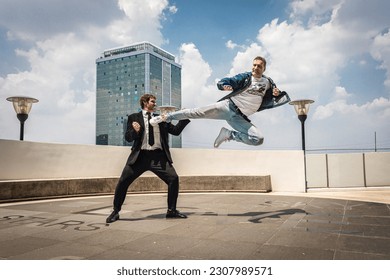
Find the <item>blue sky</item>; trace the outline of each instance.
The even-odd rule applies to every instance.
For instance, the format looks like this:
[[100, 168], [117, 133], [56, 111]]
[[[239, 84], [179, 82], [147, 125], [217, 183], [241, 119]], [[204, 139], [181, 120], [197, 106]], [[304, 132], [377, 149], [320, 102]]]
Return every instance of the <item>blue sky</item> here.
[[[306, 123], [306, 149], [360, 149], [373, 148], [376, 131], [378, 148], [390, 148], [390, 21], [387, 12], [390, 8], [388, 1], [338, 0], [321, 1], [317, 0], [290, 1], [284, 0], [175, 0], [67, 0], [0, 0], [0, 135], [0, 139], [18, 139], [19, 123], [6, 97], [14, 95], [32, 96], [41, 100], [33, 108], [25, 128], [25, 139], [31, 141], [82, 144], [95, 144], [95, 61], [103, 50], [147, 40], [175, 55], [182, 68], [183, 107], [188, 108], [207, 105], [219, 99], [224, 94], [216, 89], [215, 80], [249, 70], [254, 56], [260, 55], [268, 59], [266, 74], [272, 77], [280, 89], [287, 91], [293, 99], [309, 98], [315, 100]], [[300, 124], [291, 105], [251, 115], [252, 122], [262, 130], [266, 140], [262, 146], [256, 147], [231, 142], [222, 144], [221, 149], [301, 149]], [[183, 133], [183, 146], [191, 148], [212, 148], [214, 139], [222, 126], [229, 126], [223, 121], [193, 120]]]

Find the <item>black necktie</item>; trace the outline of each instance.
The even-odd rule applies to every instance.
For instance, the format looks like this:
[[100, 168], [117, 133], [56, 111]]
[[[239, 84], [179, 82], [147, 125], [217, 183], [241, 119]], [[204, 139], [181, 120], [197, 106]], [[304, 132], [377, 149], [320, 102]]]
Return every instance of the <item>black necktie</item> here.
[[150, 112], [147, 112], [148, 118], [148, 127], [149, 131], [148, 140], [149, 145], [152, 146], [154, 145], [154, 135], [153, 126], [150, 124], [151, 114]]

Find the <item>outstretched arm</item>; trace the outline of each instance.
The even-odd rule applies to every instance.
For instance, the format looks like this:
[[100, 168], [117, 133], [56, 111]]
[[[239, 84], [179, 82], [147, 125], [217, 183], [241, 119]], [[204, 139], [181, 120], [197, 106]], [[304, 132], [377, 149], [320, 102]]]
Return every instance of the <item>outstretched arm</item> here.
[[188, 124], [189, 122], [190, 124], [190, 120], [186, 119], [187, 120], [181, 120], [175, 125], [174, 125], [171, 123], [166, 123], [168, 126], [168, 133], [169, 133], [176, 136], [180, 135], [181, 133]]
[[223, 90], [230, 90], [228, 91], [234, 90], [238, 88], [241, 88], [244, 84], [246, 79], [251, 76], [250, 72], [246, 72], [248, 73], [241, 73], [236, 75], [232, 77], [227, 77], [220, 80], [217, 84], [218, 89]]

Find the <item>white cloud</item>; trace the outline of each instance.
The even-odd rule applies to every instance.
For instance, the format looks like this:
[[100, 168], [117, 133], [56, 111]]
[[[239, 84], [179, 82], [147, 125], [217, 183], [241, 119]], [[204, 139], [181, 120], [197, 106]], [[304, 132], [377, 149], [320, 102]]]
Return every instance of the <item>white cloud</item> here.
[[[55, 141], [60, 139], [78, 142], [89, 143], [93, 142], [93, 130], [85, 130], [81, 133], [74, 133], [81, 128], [94, 127], [94, 116], [95, 112], [94, 95], [90, 94], [94, 91], [94, 70], [90, 65], [91, 54], [95, 52], [95, 47], [71, 34], [55, 36], [45, 41], [37, 42], [36, 47], [26, 51], [18, 50], [18, 55], [25, 57], [31, 66], [31, 70], [7, 75], [0, 89], [0, 96], [18, 95], [33, 96], [41, 101], [34, 105], [30, 118], [40, 121], [27, 130], [31, 132], [28, 140]], [[71, 118], [74, 122], [68, 123]]]
[[[386, 25], [380, 20], [376, 25], [369, 21], [367, 14], [371, 16], [375, 10], [380, 18], [386, 13], [378, 2], [372, 3], [358, 1], [356, 6], [351, 10], [351, 6], [355, 5], [355, 1], [313, 1], [293, 1], [292, 6], [293, 10], [292, 17], [294, 21], [290, 23], [274, 20], [259, 31], [258, 40], [266, 51], [270, 65], [268, 71], [273, 78], [288, 89], [293, 99], [304, 98], [309, 98], [317, 101], [314, 117], [317, 121], [338, 115], [351, 114], [359, 117], [363, 113], [372, 114], [372, 118], [388, 115], [388, 97], [376, 98], [365, 104], [348, 104], [348, 100], [351, 96], [340, 82], [339, 71], [356, 56], [365, 54], [370, 50], [373, 57], [380, 62], [380, 67], [387, 71], [386, 85], [389, 85], [390, 53], [390, 39], [389, 32], [378, 34]], [[310, 17], [315, 18], [322, 14], [330, 15], [327, 20], [320, 23], [315, 20], [310, 20]], [[307, 26], [302, 20], [303, 16], [309, 17]], [[361, 28], [365, 21], [369, 27]], [[361, 20], [360, 13], [364, 15]], [[375, 37], [371, 36], [377, 32]], [[344, 18], [340, 16], [349, 16]]]
[[243, 51], [238, 51], [236, 56], [235, 56], [229, 73], [228, 76], [232, 76], [242, 72], [246, 72], [251, 70], [252, 68], [253, 58], [254, 58], [260, 54], [264, 53], [264, 49], [259, 45], [255, 43], [253, 43], [243, 49]]
[[210, 101], [210, 93], [212, 90], [216, 91], [213, 87], [207, 84], [208, 80], [212, 73], [211, 67], [209, 65], [203, 58], [201, 54], [197, 48], [194, 43], [186, 43], [181, 45], [180, 49], [179, 62], [182, 66], [182, 91], [183, 93], [182, 98], [184, 107], [195, 107], [207, 105]]
[[232, 49], [236, 48], [238, 46], [235, 42], [234, 44], [231, 40], [227, 40], [229, 41], [225, 43], [227, 44], [225, 44], [227, 48]]
[[[365, 54], [370, 49], [375, 59], [381, 62], [382, 68], [388, 71], [387, 85], [389, 78], [389, 44], [388, 33], [380, 34], [383, 29], [389, 28], [387, 9], [389, 5], [377, 0], [369, 3], [365, 1], [338, 0], [326, 1], [312, 0], [308, 1], [295, 1], [291, 2], [292, 12], [290, 17], [294, 20], [290, 23], [284, 22], [279, 23], [275, 20], [265, 26], [259, 31], [258, 40], [269, 54], [275, 76], [282, 81], [289, 81], [289, 87], [293, 89], [293, 92], [308, 97], [316, 91], [315, 98], [330, 92], [334, 87], [339, 85], [339, 71], [355, 56]], [[314, 19], [323, 14], [331, 15], [324, 21], [318, 22]], [[316, 24], [305, 23], [305, 19]]]
[[386, 71], [386, 75], [387, 77], [384, 83], [390, 90], [390, 34], [389, 30], [384, 34], [380, 34], [374, 38], [374, 41], [371, 47], [371, 54], [373, 58], [380, 62], [380, 68], [384, 69]]
[[[117, 11], [113, 11], [111, 2], [108, 12], [116, 16], [110, 19], [105, 18], [106, 25], [101, 25], [86, 21], [86, 9], [78, 17], [72, 18], [76, 21], [84, 23], [80, 26], [63, 23], [69, 29], [63, 28], [61, 32], [54, 32], [58, 29], [42, 34], [36, 31], [43, 27], [41, 23], [47, 20], [49, 26], [52, 20], [51, 14], [40, 14], [42, 19], [30, 18], [31, 22], [25, 22], [23, 26], [16, 21], [7, 22], [1, 21], [2, 25], [8, 27], [14, 38], [32, 44], [29, 48], [16, 50], [16, 54], [27, 61], [30, 69], [16, 73], [10, 73], [0, 79], [0, 99], [13, 95], [25, 95], [37, 98], [41, 101], [34, 105], [26, 125], [26, 139], [34, 141], [77, 143], [95, 143], [95, 109], [95, 60], [104, 49], [141, 41], [148, 40], [156, 44], [163, 44], [160, 20], [163, 20], [163, 13], [168, 7], [168, 1], [150, 0], [124, 1], [120, 0], [117, 7]], [[17, 139], [18, 122], [9, 104], [0, 103], [0, 119], [5, 120], [0, 122], [0, 138], [6, 138]], [[34, 9], [49, 9], [47, 1], [34, 3]], [[95, 2], [84, 7], [96, 11], [98, 3]], [[22, 7], [21, 15], [29, 11]], [[6, 14], [4, 5], [0, 14]], [[65, 22], [66, 16], [59, 16]], [[27, 0], [26, 7], [31, 6]], [[66, 15], [66, 10], [60, 11]], [[68, 20], [73, 21], [70, 16]], [[119, 8], [123, 10], [121, 14]]]
[[[205, 106], [213, 103], [223, 96], [216, 87], [216, 84], [209, 84], [208, 81], [212, 73], [211, 67], [203, 58], [195, 44], [191, 43], [185, 43], [180, 46], [179, 62], [182, 66], [182, 100], [183, 108], [192, 108]], [[199, 120], [193, 120], [189, 126], [183, 131], [183, 147], [195, 147], [211, 148], [215, 138], [223, 124], [226, 125], [224, 121], [212, 120]]]
[[335, 93], [334, 95], [336, 100], [341, 99], [346, 99], [352, 96], [352, 94], [349, 94], [344, 87], [338, 86], [335, 89]]
[[364, 115], [369, 116], [370, 119], [388, 122], [386, 118], [390, 117], [390, 99], [382, 97], [374, 99], [372, 102], [368, 102], [362, 105], [354, 104], [348, 104], [347, 100], [343, 99], [339, 99], [329, 103], [325, 105], [321, 105], [317, 107], [313, 116], [313, 119], [318, 120], [323, 120], [332, 116], [336, 114], [343, 116], [344, 115], [350, 115], [361, 118]]
[[[111, 27], [107, 34], [111, 34], [111, 40], [115, 41], [117, 37], [118, 42], [124, 45], [138, 40], [142, 37], [142, 41], [149, 41], [157, 45], [161, 45], [164, 41], [161, 31], [162, 26], [160, 21], [164, 19], [163, 11], [170, 8], [167, 0], [134, 0], [130, 1], [124, 0], [118, 0], [118, 5], [126, 13], [126, 19], [117, 21]], [[129, 42], [129, 36], [131, 36], [130, 40]]]
[[257, 39], [266, 51], [268, 58], [268, 72], [275, 80], [290, 89], [290, 93], [304, 98], [318, 99], [319, 96], [329, 93], [340, 82], [336, 71], [345, 65], [347, 58], [344, 53], [340, 50], [340, 42], [344, 39], [343, 33], [330, 23], [325, 24], [311, 28], [307, 28], [299, 23], [294, 23], [289, 24], [286, 22], [279, 23], [275, 20], [265, 26], [260, 30]]
[[307, 0], [303, 1], [299, 0], [294, 0], [290, 5], [292, 11], [290, 15], [291, 18], [300, 22], [302, 22], [302, 18], [308, 15], [309, 17], [308, 22], [308, 26], [313, 27], [311, 26], [319, 25], [324, 22], [328, 21], [337, 14], [337, 12], [343, 1], [337, 0], [330, 0], [326, 1], [316, 0]]
[[170, 6], [169, 8], [169, 12], [172, 14], [174, 14], [178, 12], [178, 8], [175, 6]]
[[85, 0], [81, 1], [75, 0], [69, 0], [65, 1], [59, 0], [19, 0], [17, 1], [1, 1], [0, 18], [0, 26], [5, 26], [8, 31], [8, 35], [10, 39], [28, 41], [36, 41], [43, 40], [61, 33], [77, 32], [87, 26], [98, 25], [100, 28], [110, 23], [112, 18], [123, 16], [115, 4], [116, 0]]

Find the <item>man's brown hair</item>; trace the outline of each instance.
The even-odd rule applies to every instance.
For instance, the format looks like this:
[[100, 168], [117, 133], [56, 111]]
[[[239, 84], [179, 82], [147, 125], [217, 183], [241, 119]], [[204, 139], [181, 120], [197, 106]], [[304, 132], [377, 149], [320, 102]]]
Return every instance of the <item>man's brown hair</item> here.
[[261, 60], [263, 62], [264, 66], [265, 69], [266, 67], [266, 59], [260, 56], [255, 57], [253, 60]]
[[145, 104], [147, 104], [148, 103], [150, 99], [155, 99], [156, 101], [156, 96], [155, 96], [151, 94], [145, 93], [147, 94], [142, 95], [140, 99], [140, 105], [143, 110], [145, 106]]

